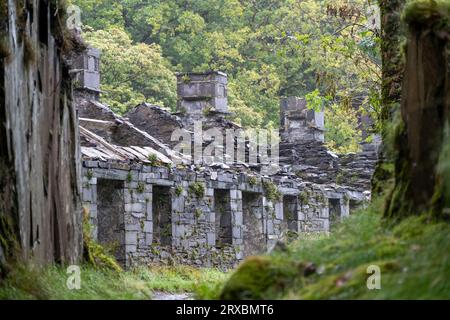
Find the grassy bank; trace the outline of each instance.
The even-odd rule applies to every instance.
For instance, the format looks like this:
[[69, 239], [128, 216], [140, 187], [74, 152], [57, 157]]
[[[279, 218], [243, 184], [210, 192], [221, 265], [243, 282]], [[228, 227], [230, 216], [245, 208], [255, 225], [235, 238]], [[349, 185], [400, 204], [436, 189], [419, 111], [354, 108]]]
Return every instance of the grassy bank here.
[[98, 299], [121, 300], [151, 299], [153, 291], [161, 291], [171, 293], [198, 292], [203, 296], [207, 296], [211, 286], [217, 283], [222, 283], [228, 275], [215, 269], [197, 269], [183, 266], [169, 267], [157, 267], [141, 268], [126, 272], [120, 272], [104, 270], [100, 271], [88, 266], [82, 267], [81, 272], [81, 290], [68, 290], [66, 283], [69, 276], [63, 267], [50, 267], [42, 269], [20, 266], [16, 266], [6, 279], [0, 281], [0, 299], [31, 299], [94, 300]]
[[[275, 252], [270, 255], [249, 258], [231, 275], [212, 269], [197, 269], [184, 266], [139, 268], [128, 272], [101, 271], [87, 265], [82, 268], [80, 290], [68, 290], [66, 284], [68, 276], [64, 267], [51, 267], [43, 269], [16, 266], [6, 279], [0, 281], [0, 299], [152, 299], [152, 292], [159, 291], [171, 293], [191, 292], [199, 299], [444, 299], [450, 298], [450, 227], [448, 223], [433, 222], [425, 216], [408, 218], [397, 224], [389, 225], [379, 217], [380, 204], [374, 203], [372, 207], [349, 217], [329, 235], [305, 235], [282, 252]], [[379, 266], [381, 273], [381, 290], [371, 290], [367, 289], [368, 268], [372, 265]]]
[[[248, 258], [224, 285], [216, 285], [215, 289], [207, 291], [206, 299], [214, 298], [229, 299], [444, 299], [450, 298], [450, 226], [446, 223], [430, 222], [425, 216], [409, 218], [396, 225], [389, 226], [380, 219], [379, 204], [374, 203], [372, 207], [350, 217], [337, 228], [330, 236], [322, 235], [304, 236], [290, 246], [288, 252], [279, 252], [266, 256]], [[367, 268], [371, 265], [380, 266], [381, 276], [381, 290], [368, 290], [367, 285], [368, 275]]]

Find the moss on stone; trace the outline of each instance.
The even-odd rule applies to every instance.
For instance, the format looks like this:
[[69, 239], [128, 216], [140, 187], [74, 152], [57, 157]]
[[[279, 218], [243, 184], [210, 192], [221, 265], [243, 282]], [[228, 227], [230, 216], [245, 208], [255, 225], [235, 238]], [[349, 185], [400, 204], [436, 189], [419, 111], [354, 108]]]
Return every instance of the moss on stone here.
[[90, 182], [94, 176], [94, 173], [92, 169], [90, 169], [87, 171], [86, 177]]
[[221, 293], [220, 298], [226, 300], [262, 299], [268, 296], [278, 295], [282, 295], [289, 284], [292, 284], [292, 280], [299, 276], [302, 270], [294, 263], [286, 261], [285, 262], [265, 256], [259, 257], [251, 257], [243, 262], [225, 285]]
[[255, 176], [251, 176], [248, 178], [248, 182], [251, 187], [252, 185], [252, 187], [257, 185], [258, 181], [256, 177]]
[[158, 157], [154, 154], [149, 154], [148, 157], [148, 161], [149, 161], [151, 166], [155, 167], [157, 166], [159, 161]]
[[177, 186], [175, 189], [175, 195], [178, 197], [180, 197], [182, 194], [184, 190], [182, 186]]
[[205, 192], [205, 187], [202, 183], [198, 182], [194, 183], [189, 186], [189, 193], [193, 195], [198, 198], [202, 198], [204, 196]]
[[410, 25], [418, 25], [416, 24], [431, 26], [441, 28], [448, 28], [450, 21], [450, 1], [446, 0], [416, 0], [412, 1], [406, 5], [402, 17], [403, 21]]
[[263, 182], [263, 186], [266, 198], [270, 201], [276, 203], [281, 201], [282, 199], [282, 195], [279, 191], [278, 188], [272, 181], [268, 180], [264, 180]]
[[95, 268], [101, 270], [111, 270], [119, 272], [123, 270], [122, 269], [113, 256], [101, 245], [92, 239], [92, 226], [89, 221], [89, 210], [83, 207], [83, 233], [84, 255], [85, 261]]
[[145, 191], [145, 183], [141, 182], [139, 182], [137, 186], [137, 187], [136, 191], [140, 194], [144, 193]]
[[307, 205], [308, 204], [308, 200], [309, 196], [308, 192], [304, 191], [303, 191], [299, 194], [299, 198], [301, 202], [303, 205]]
[[133, 178], [133, 176], [131, 172], [131, 171], [127, 173], [126, 181], [129, 183], [131, 183]]

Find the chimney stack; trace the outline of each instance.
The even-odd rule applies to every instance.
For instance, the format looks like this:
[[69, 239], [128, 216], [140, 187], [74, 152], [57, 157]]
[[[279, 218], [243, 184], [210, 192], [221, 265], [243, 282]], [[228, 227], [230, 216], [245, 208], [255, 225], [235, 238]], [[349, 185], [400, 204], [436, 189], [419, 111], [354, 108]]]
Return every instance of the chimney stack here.
[[93, 100], [99, 100], [100, 88], [100, 61], [101, 51], [98, 49], [90, 47], [79, 56], [75, 60], [72, 67], [72, 71], [76, 74], [74, 82], [75, 84], [75, 88], [80, 94], [86, 98]]
[[285, 142], [294, 143], [300, 142], [315, 141], [323, 143], [324, 141], [324, 133], [325, 129], [324, 122], [324, 111], [320, 112], [308, 109], [306, 100], [304, 98], [292, 97], [282, 98], [280, 105], [280, 115], [281, 123], [280, 128], [281, 140]]
[[197, 73], [181, 73], [177, 74], [177, 84], [178, 102], [177, 106], [178, 112], [195, 119], [201, 119], [205, 113], [211, 113], [209, 112], [228, 114], [227, 83], [227, 74], [217, 71], [211, 71], [213, 72]]

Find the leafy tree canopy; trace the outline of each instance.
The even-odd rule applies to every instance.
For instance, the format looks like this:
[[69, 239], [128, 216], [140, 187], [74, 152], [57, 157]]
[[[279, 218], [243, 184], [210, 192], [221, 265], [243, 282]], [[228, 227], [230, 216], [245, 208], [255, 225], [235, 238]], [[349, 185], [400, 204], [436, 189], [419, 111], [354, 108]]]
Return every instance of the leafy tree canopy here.
[[[116, 78], [118, 70], [105, 75], [106, 98], [117, 102], [118, 109], [123, 109], [143, 97], [152, 101], [162, 101], [165, 106], [174, 107], [175, 90], [166, 71], [195, 71], [218, 70], [226, 72], [229, 76], [230, 109], [235, 113], [237, 121], [246, 126], [277, 126], [279, 122], [279, 97], [284, 96], [307, 96], [326, 106], [361, 108], [363, 112], [377, 116], [379, 107], [380, 64], [377, 33], [368, 24], [367, 14], [370, 4], [367, 0], [197, 0], [71, 0], [82, 8], [84, 24], [98, 31], [89, 33], [88, 40], [105, 47], [104, 53], [125, 67], [122, 74]], [[139, 57], [149, 62], [149, 68], [144, 70], [144, 61], [134, 63], [135, 68], [129, 68], [130, 60]], [[138, 80], [128, 80], [125, 86], [120, 83], [124, 77]], [[136, 52], [145, 47], [151, 54]], [[107, 73], [116, 67], [108, 66], [103, 70]], [[110, 50], [122, 51], [108, 55]]]

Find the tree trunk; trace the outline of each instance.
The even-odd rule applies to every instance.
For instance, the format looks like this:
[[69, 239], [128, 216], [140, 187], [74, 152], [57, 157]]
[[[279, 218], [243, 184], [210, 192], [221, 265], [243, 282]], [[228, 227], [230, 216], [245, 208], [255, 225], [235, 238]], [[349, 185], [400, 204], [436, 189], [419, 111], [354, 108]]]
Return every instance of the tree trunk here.
[[393, 177], [395, 154], [390, 145], [390, 129], [389, 125], [393, 120], [395, 112], [400, 109], [401, 94], [404, 69], [404, 63], [402, 55], [401, 45], [405, 38], [405, 31], [401, 22], [401, 16], [406, 0], [380, 0], [382, 31], [382, 42], [381, 46], [382, 60], [382, 107], [381, 116], [383, 145], [380, 148], [379, 162], [376, 168], [372, 181], [372, 189], [374, 197], [382, 195], [388, 184], [389, 179]]
[[450, 147], [450, 140], [448, 136], [450, 86], [449, 48], [450, 30], [448, 23], [450, 15], [449, 9], [450, 5], [444, 1], [417, 1], [410, 4], [405, 10], [405, 21], [408, 26], [408, 39], [406, 53], [406, 59], [401, 102], [401, 120], [397, 125], [395, 135], [394, 148], [398, 151], [395, 162], [395, 184], [388, 198], [385, 215], [389, 217], [400, 217], [423, 213], [431, 210], [437, 217], [449, 217], [448, 193], [450, 181], [448, 177], [448, 164], [450, 160], [443, 153], [447, 154]]

